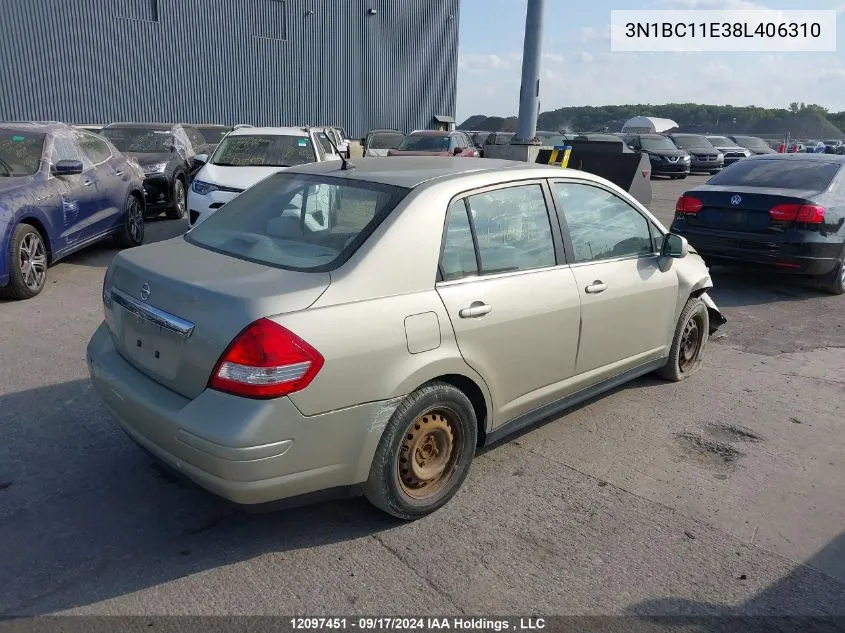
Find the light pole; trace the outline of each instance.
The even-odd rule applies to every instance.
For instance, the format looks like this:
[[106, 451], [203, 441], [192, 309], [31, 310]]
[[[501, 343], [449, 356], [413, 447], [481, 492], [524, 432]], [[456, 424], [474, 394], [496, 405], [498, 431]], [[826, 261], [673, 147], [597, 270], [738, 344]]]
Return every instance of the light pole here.
[[541, 50], [545, 4], [545, 0], [527, 0], [527, 6], [522, 67], [518, 131], [511, 144], [528, 144], [533, 143], [536, 133], [539, 105], [539, 90]]

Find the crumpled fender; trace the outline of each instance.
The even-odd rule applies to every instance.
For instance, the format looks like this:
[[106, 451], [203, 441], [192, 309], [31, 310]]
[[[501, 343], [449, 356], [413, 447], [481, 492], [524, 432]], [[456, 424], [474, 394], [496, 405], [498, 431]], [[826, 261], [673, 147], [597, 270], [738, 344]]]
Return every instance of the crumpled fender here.
[[700, 295], [700, 297], [707, 307], [709, 315], [709, 334], [713, 334], [723, 325], [727, 322], [727, 320], [706, 291]]

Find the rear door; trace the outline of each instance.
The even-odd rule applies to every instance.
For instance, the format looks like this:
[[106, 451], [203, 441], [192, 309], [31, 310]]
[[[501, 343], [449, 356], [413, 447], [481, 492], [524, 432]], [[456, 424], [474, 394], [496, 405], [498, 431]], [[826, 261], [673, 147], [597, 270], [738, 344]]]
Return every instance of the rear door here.
[[440, 277], [437, 290], [449, 314], [460, 350], [467, 363], [485, 379], [494, 400], [494, 422], [497, 426], [560, 397], [565, 388], [561, 383], [573, 375], [577, 348], [580, 307], [578, 292], [572, 272], [567, 266], [557, 264], [563, 260], [559, 233], [553, 232], [547, 205], [550, 195], [542, 182], [528, 182], [477, 191], [455, 200], [450, 207], [442, 250]]
[[674, 327], [679, 284], [674, 266], [662, 271], [658, 260], [663, 233], [636, 208], [610, 190], [593, 183], [560, 180], [552, 184], [555, 196], [581, 301], [581, 334], [575, 369], [576, 374], [594, 373], [592, 382], [598, 382], [666, 355]]
[[95, 182], [96, 194], [96, 207], [86, 220], [85, 237], [89, 237], [102, 234], [116, 227], [122, 220], [129, 187], [129, 176], [126, 165], [122, 159], [114, 156], [108, 144], [94, 135], [85, 132], [75, 133], [75, 139], [84, 157], [91, 165], [89, 173]]
[[51, 166], [62, 160], [83, 162], [83, 174], [68, 176], [53, 176], [60, 198], [54, 221], [56, 229], [58, 249], [65, 250], [71, 248], [90, 235], [88, 228], [90, 224], [89, 219], [97, 213], [99, 203], [95, 176], [92, 163], [82, 153], [72, 133], [60, 132], [55, 135], [51, 157]]

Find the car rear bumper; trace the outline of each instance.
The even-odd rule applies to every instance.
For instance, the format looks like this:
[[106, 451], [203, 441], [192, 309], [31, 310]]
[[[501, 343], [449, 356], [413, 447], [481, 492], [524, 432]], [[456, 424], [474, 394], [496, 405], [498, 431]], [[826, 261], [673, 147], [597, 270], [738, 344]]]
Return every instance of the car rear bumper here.
[[101, 324], [88, 344], [87, 361], [93, 385], [107, 407], [130, 438], [159, 460], [204, 488], [237, 504], [256, 505], [359, 484], [367, 479], [372, 459], [383, 429], [398, 402], [392, 401], [371, 403], [314, 416], [303, 416], [289, 398], [253, 401], [208, 389], [191, 401], [155, 382], [126, 362], [114, 346], [106, 324]]
[[700, 255], [706, 259], [730, 260], [742, 263], [773, 267], [786, 272], [805, 275], [823, 275], [831, 272], [837, 265], [843, 249], [843, 242], [775, 242], [735, 233], [726, 234], [711, 232], [688, 231], [673, 226], [673, 231], [685, 237]]

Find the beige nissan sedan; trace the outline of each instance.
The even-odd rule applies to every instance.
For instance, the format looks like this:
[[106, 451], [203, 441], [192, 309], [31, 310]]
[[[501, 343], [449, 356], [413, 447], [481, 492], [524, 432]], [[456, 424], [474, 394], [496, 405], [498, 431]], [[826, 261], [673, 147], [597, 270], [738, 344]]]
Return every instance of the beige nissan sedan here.
[[240, 195], [183, 236], [119, 253], [106, 273], [103, 290], [105, 319], [88, 344], [87, 361], [94, 386], [124, 431], [155, 458], [209, 490], [239, 504], [300, 503], [309, 497], [362, 492], [375, 506], [406, 521], [425, 516], [447, 503], [464, 481], [477, 448], [537, 422], [560, 415], [566, 408], [653, 370], [668, 380], [683, 380], [699, 368], [709, 335], [725, 320], [706, 292], [713, 284], [703, 260], [624, 191], [589, 173], [519, 162], [448, 158], [358, 159], [346, 170], [339, 162], [304, 165], [271, 176]]

